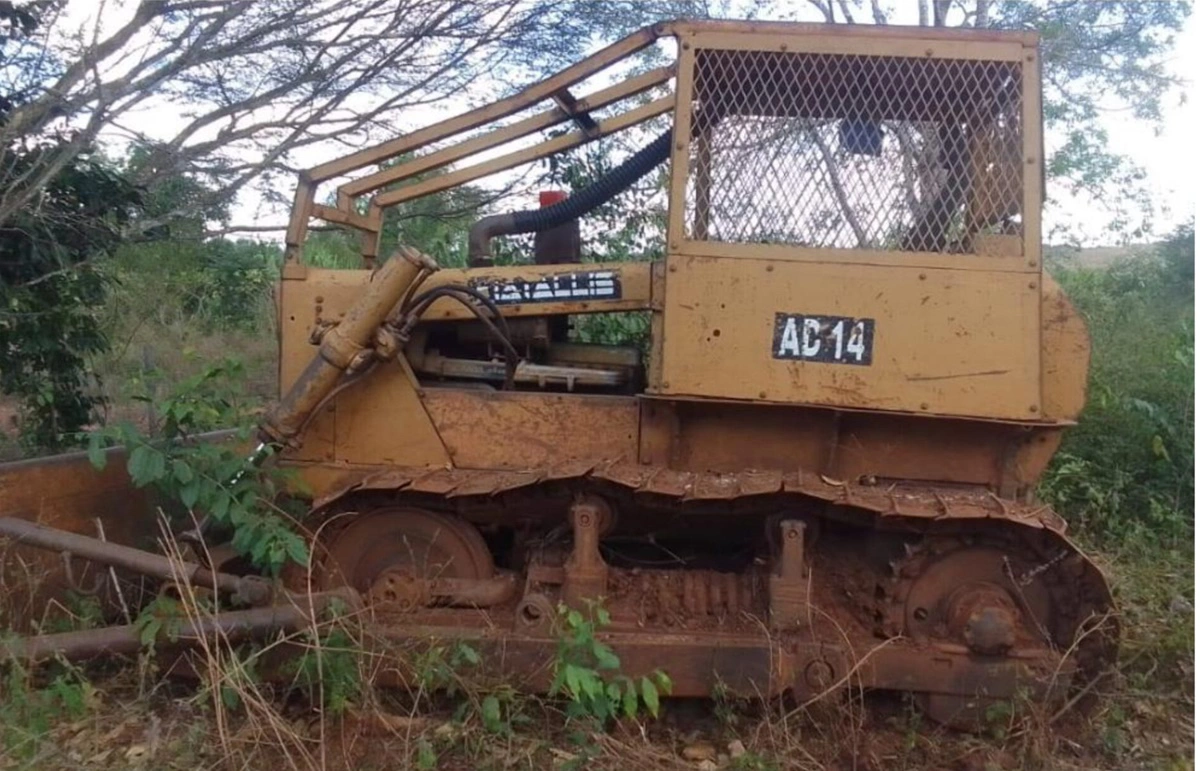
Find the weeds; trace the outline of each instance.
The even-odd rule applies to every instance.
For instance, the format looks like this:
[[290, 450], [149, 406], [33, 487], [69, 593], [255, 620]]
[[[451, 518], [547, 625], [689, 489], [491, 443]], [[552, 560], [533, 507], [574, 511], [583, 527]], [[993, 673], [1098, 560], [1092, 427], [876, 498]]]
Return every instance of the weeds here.
[[1063, 270], [1058, 277], [1070, 298], [1087, 320], [1092, 342], [1089, 397], [1078, 426], [1070, 430], [1041, 486], [1040, 495], [1071, 519], [1076, 528], [1110, 548], [1141, 542], [1157, 547], [1184, 547], [1190, 551], [1194, 532], [1194, 325], [1193, 292], [1184, 265], [1163, 255], [1119, 263], [1105, 270]]
[[620, 673], [620, 661], [611, 648], [596, 638], [596, 631], [612, 623], [608, 612], [600, 605], [590, 605], [586, 614], [560, 605], [559, 616], [564, 628], [558, 642], [550, 695], [568, 698], [567, 717], [572, 718], [587, 718], [602, 726], [621, 715], [634, 720], [643, 709], [655, 718], [659, 715], [660, 695], [668, 695], [671, 690], [671, 679], [660, 670], [636, 680]]
[[309, 630], [306, 650], [289, 668], [295, 672], [294, 683], [306, 696], [311, 703], [322, 705], [330, 715], [336, 716], [344, 713], [346, 709], [361, 697], [364, 686], [360, 665], [361, 647], [343, 626], [333, 626], [314, 637], [315, 630]]
[[34, 675], [15, 661], [8, 665], [3, 680], [3, 697], [0, 701], [0, 742], [9, 756], [27, 762], [36, 757], [43, 741], [54, 724], [64, 720], [74, 720], [83, 716], [95, 701], [95, 690], [76, 668], [58, 666], [58, 673], [40, 685]]
[[[244, 448], [251, 440], [251, 431], [236, 399], [229, 395], [241, 370], [237, 363], [228, 361], [212, 366], [181, 384], [173, 395], [162, 403], [162, 429], [153, 436], [126, 421], [94, 432], [88, 437], [88, 453], [93, 465], [102, 469], [107, 459], [102, 449], [109, 443], [121, 443], [128, 450], [127, 470], [135, 487], [153, 486], [169, 498], [182, 504], [196, 521], [209, 515], [215, 523], [233, 530], [231, 544], [238, 553], [249, 557], [252, 563], [276, 576], [288, 559], [303, 565], [307, 559], [306, 543], [277, 504], [288, 485], [295, 483], [291, 476], [273, 466], [264, 467], [248, 457]], [[242, 425], [234, 442], [195, 442], [196, 434], [220, 425]]]

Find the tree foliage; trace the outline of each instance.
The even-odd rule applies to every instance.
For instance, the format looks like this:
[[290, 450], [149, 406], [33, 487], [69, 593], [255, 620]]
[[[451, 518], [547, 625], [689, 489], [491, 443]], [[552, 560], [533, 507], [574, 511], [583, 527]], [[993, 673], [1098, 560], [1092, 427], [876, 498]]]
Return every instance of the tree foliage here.
[[[569, 9], [551, 0], [223, 0], [151, 0], [97, 7], [77, 28], [62, 11], [66, 0], [40, 2], [40, 34], [21, 37], [16, 53], [22, 62], [40, 64], [15, 68], [11, 88], [30, 96], [11, 113], [0, 140], [39, 135], [68, 124], [75, 138], [26, 179], [0, 176], [0, 222], [25, 205], [56, 172], [55, 162], [65, 162], [102, 136], [147, 147], [147, 157], [131, 170], [137, 183], [153, 187], [187, 175], [202, 181], [206, 197], [178, 202], [194, 215], [199, 208], [228, 202], [249, 185], [269, 200], [288, 201], [299, 164], [296, 153], [320, 149], [324, 155], [390, 138], [399, 130], [412, 127], [413, 116], [449, 98], [470, 99], [481, 80], [490, 78], [486, 93], [490, 99], [505, 74], [564, 65], [563, 54], [575, 54], [589, 42], [564, 25], [578, 22]], [[146, 115], [161, 116], [171, 107], [181, 108], [179, 120], [145, 119]], [[152, 217], [139, 223], [143, 228], [156, 224]]]
[[1092, 341], [1089, 398], [1078, 426], [1070, 431], [1044, 483], [1043, 495], [1093, 535], [1119, 543], [1149, 536], [1165, 545], [1187, 545], [1194, 534], [1194, 251], [1181, 259], [1189, 245], [1194, 249], [1194, 225], [1182, 228], [1151, 255], [1123, 260], [1105, 269], [1073, 268], [1058, 271], [1061, 283], [1088, 323]]
[[[71, 443], [76, 432], [91, 419], [95, 399], [85, 387], [86, 358], [105, 346], [95, 315], [104, 294], [104, 276], [90, 264], [93, 257], [110, 251], [138, 208], [141, 194], [85, 147], [64, 158], [63, 149], [77, 140], [63, 131], [0, 144], [0, 167], [11, 180], [36, 176], [48, 165], [57, 169], [23, 203], [0, 222], [0, 392], [20, 398], [25, 426], [24, 443], [32, 449], [56, 449]], [[41, 3], [21, 7], [0, 3], [0, 69], [27, 66], [15, 50], [36, 30]], [[0, 131], [32, 98], [28, 90], [12, 88], [0, 95]]]

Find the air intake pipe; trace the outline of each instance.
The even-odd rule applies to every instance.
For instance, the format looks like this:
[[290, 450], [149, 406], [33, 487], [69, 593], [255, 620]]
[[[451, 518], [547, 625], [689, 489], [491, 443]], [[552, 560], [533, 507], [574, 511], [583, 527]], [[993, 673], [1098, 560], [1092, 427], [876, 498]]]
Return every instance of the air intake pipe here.
[[492, 258], [490, 244], [492, 238], [499, 235], [542, 232], [589, 213], [629, 188], [667, 158], [670, 150], [672, 133], [669, 129], [594, 183], [559, 202], [542, 208], [492, 215], [478, 220], [469, 230], [468, 258], [470, 267], [490, 266]]

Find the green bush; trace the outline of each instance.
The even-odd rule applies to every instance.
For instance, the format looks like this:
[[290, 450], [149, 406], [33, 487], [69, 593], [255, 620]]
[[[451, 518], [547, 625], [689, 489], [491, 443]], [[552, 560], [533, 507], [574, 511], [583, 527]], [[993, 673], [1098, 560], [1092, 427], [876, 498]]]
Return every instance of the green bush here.
[[[219, 527], [233, 531], [231, 544], [237, 553], [249, 557], [254, 565], [276, 575], [288, 560], [306, 565], [308, 551], [303, 537], [291, 526], [291, 513], [280, 508], [280, 493], [295, 481], [286, 470], [248, 458], [243, 448], [252, 440], [251, 418], [240, 398], [241, 365], [235, 360], [226, 360], [183, 382], [161, 405], [162, 422], [155, 431], [149, 432], [125, 421], [94, 431], [87, 437], [89, 458], [98, 469], [106, 464], [105, 446], [122, 445], [128, 452], [126, 467], [135, 488], [153, 487], [170, 499], [178, 502], [198, 520], [207, 514]], [[199, 433], [221, 427], [237, 427], [235, 442], [195, 441]]]
[[280, 252], [277, 246], [255, 242], [215, 239], [208, 241], [167, 241], [130, 245], [121, 250], [108, 270], [118, 287], [113, 307], [121, 318], [110, 318], [109, 327], [116, 329], [149, 322], [164, 326], [181, 321], [206, 332], [251, 329], [262, 322], [264, 305], [269, 301], [271, 288], [278, 276]]
[[1105, 269], [1076, 268], [1059, 271], [1058, 280], [1087, 321], [1093, 344], [1088, 400], [1077, 427], [1070, 430], [1043, 483], [1041, 494], [1084, 530], [1103, 541], [1117, 543], [1149, 538], [1167, 547], [1190, 543], [1193, 536], [1194, 466], [1194, 341], [1193, 276], [1194, 230], [1181, 229], [1153, 255], [1119, 262]]

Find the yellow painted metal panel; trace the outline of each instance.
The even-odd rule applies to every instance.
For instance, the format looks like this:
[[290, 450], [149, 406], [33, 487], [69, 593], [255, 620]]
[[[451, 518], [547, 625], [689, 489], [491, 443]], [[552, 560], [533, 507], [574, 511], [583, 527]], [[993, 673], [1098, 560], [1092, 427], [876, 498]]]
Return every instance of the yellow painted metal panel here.
[[[962, 271], [671, 255], [667, 261], [661, 394], [756, 400], [990, 418], [1031, 420], [1040, 417], [1040, 281], [1028, 274], [982, 271]], [[797, 357], [803, 337], [804, 317], [870, 320], [868, 363], [822, 361]], [[812, 342], [823, 336], [826, 355], [836, 342], [828, 326]], [[796, 336], [778, 340], [777, 328]], [[847, 326], [842, 351], [852, 344]], [[791, 328], [779, 327], [782, 319], [792, 319]]]
[[638, 406], [634, 397], [570, 394], [503, 392], [456, 388], [427, 388], [422, 400], [456, 467], [528, 470], [574, 460], [595, 462], [636, 461], [638, 434]]
[[338, 461], [351, 464], [380, 463], [407, 466], [448, 466], [450, 458], [418, 395], [414, 378], [406, 362], [399, 360], [383, 364], [360, 384], [350, 387], [333, 402], [336, 415], [336, 457]]

